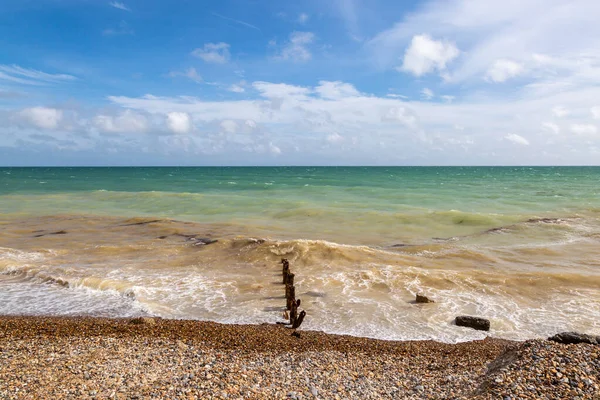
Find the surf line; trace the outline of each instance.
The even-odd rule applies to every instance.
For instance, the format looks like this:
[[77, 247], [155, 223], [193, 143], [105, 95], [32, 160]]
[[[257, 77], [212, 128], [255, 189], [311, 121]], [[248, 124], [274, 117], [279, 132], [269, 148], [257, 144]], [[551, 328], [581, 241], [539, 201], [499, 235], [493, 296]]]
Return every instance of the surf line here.
[[290, 325], [294, 331], [291, 335], [299, 337], [301, 335], [295, 330], [300, 327], [306, 315], [305, 309], [298, 313], [298, 310], [301, 304], [301, 299], [296, 299], [295, 292], [295, 288], [294, 284], [295, 274], [290, 271], [290, 262], [286, 259], [281, 259], [283, 283], [285, 286], [286, 310], [284, 313], [284, 319], [289, 319], [289, 324], [281, 323], [279, 324]]

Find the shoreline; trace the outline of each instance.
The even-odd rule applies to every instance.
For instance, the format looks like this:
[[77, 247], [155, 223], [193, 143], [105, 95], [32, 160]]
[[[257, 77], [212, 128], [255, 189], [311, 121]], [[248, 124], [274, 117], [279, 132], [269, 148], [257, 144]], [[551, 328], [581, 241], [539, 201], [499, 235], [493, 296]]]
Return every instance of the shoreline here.
[[233, 325], [191, 320], [174, 320], [155, 318], [123, 318], [0, 316], [0, 398], [14, 399], [39, 398], [95, 398], [99, 399], [168, 398], [304, 398], [340, 399], [349, 398], [440, 398], [534, 398], [538, 397], [596, 399], [600, 394], [600, 345], [564, 345], [542, 340], [519, 342], [489, 338], [483, 340], [453, 344], [430, 341], [390, 341], [299, 330], [300, 338], [291, 336], [292, 330], [278, 325]]

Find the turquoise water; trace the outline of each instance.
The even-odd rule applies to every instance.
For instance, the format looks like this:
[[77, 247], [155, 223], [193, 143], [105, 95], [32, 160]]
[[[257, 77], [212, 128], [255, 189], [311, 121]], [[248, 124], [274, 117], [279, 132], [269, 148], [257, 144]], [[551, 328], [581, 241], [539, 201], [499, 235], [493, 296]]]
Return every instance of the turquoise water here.
[[[168, 318], [190, 318], [232, 323], [256, 323], [281, 321], [280, 262], [282, 257], [290, 259], [296, 278], [296, 290], [308, 315], [303, 328], [386, 339], [433, 339], [451, 342], [483, 338], [486, 334], [453, 325], [454, 316], [464, 314], [486, 317], [492, 321], [491, 336], [513, 339], [544, 337], [568, 329], [600, 335], [600, 167], [328, 167], [250, 168], [0, 168], [0, 314], [40, 314], [126, 316], [150, 314]], [[416, 293], [427, 294], [437, 302], [423, 306], [412, 304]], [[218, 240], [210, 245], [198, 245], [191, 236]]]
[[[600, 212], [600, 167], [336, 167], [248, 168], [0, 168], [0, 212], [7, 214], [22, 213], [41, 215], [71, 213], [124, 216], [154, 216], [203, 222], [237, 224], [258, 232], [289, 237], [340, 239], [354, 243], [374, 243], [397, 239], [408, 240], [473, 233], [479, 230], [518, 221], [528, 217], [588, 215]], [[388, 231], [392, 225], [405, 228], [400, 235]]]

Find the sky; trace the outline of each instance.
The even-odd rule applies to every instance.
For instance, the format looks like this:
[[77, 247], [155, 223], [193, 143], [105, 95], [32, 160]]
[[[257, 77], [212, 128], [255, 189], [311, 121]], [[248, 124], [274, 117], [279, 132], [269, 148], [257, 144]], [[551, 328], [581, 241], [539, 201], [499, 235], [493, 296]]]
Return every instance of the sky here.
[[0, 0], [0, 165], [251, 165], [600, 165], [600, 2], [596, 0], [267, 0]]

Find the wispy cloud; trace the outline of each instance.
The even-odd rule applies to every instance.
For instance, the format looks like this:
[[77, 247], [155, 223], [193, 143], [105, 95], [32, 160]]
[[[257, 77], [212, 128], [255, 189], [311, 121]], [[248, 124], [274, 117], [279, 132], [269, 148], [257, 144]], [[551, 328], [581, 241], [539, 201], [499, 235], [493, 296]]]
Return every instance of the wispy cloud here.
[[13, 83], [31, 85], [38, 85], [49, 84], [72, 81], [76, 80], [77, 78], [71, 75], [63, 74], [51, 74], [36, 70], [24, 68], [14, 64], [12, 65], [0, 65], [0, 81], [7, 81]]
[[[277, 59], [284, 60], [288, 60], [296, 62], [306, 62], [312, 58], [312, 54], [308, 46], [313, 43], [315, 39], [314, 33], [310, 32], [303, 32], [295, 31], [290, 34], [289, 40], [275, 57]], [[270, 45], [275, 45], [275, 43], [270, 43]]]
[[230, 53], [229, 51], [230, 45], [221, 41], [220, 43], [206, 43], [203, 48], [197, 48], [191, 52], [192, 55], [201, 59], [208, 63], [223, 64], [227, 63], [230, 58]]
[[421, 95], [425, 100], [429, 100], [433, 98], [434, 97], [434, 93], [431, 89], [427, 88], [423, 88], [421, 91]]
[[240, 83], [230, 85], [227, 89], [228, 91], [236, 93], [244, 93], [245, 91], [246, 81], [243, 80], [239, 82]]
[[211, 14], [222, 19], [227, 20], [246, 27], [260, 31], [260, 28], [254, 25], [244, 21], [231, 18], [214, 12]]
[[298, 15], [297, 22], [301, 24], [305, 24], [309, 19], [309, 15], [306, 13], [302, 13]]
[[116, 1], [114, 1], [108, 4], [111, 6], [118, 9], [131, 12], [131, 9], [124, 4], [124, 3]]
[[24, 96], [24, 94], [20, 92], [3, 90], [4, 89], [0, 89], [0, 99], [12, 99], [22, 97]]
[[191, 67], [183, 71], [171, 71], [168, 75], [168, 76], [173, 78], [178, 77], [185, 77], [197, 83], [201, 83], [203, 82], [203, 78], [198, 74], [195, 68]]
[[130, 35], [134, 35], [134, 30], [130, 27], [126, 21], [121, 21], [118, 27], [105, 29], [102, 33], [105, 36]]
[[359, 15], [358, 6], [355, 0], [335, 0], [334, 5], [335, 3], [339, 11], [341, 17], [344, 21], [349, 34], [352, 39], [356, 41], [362, 41], [361, 35], [360, 35], [358, 27], [358, 13]]

